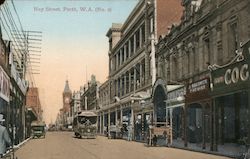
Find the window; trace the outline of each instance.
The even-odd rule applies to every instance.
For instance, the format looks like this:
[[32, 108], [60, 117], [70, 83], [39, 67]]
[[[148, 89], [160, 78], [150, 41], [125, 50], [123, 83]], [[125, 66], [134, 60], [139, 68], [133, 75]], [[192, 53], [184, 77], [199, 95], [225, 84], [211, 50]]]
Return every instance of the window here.
[[203, 50], [204, 58], [204, 64], [206, 69], [208, 65], [209, 64], [211, 63], [211, 55], [210, 48], [211, 50], [210, 45], [210, 39], [208, 38], [206, 39], [204, 39], [204, 46]]
[[129, 93], [129, 72], [127, 72], [125, 77], [126, 79], [126, 94]]
[[135, 35], [136, 36], [135, 40], [136, 38], [135, 46], [136, 44], [135, 48], [136, 46], [136, 51], [140, 46], [140, 30], [138, 30]]
[[120, 56], [121, 56], [119, 51], [118, 56], [118, 65], [119, 67], [121, 63], [120, 58], [121, 60]]
[[239, 42], [237, 28], [237, 23], [233, 23], [230, 27], [231, 42], [231, 44], [230, 42], [232, 49], [231, 47], [231, 51], [235, 52], [238, 48], [238, 44]]
[[128, 48], [128, 43], [126, 43], [124, 47], [125, 59], [126, 61], [129, 57]]
[[121, 63], [122, 65], [125, 59], [124, 56], [124, 48], [122, 48], [120, 49], [121, 57]]
[[134, 89], [134, 70], [133, 69], [129, 70], [131, 71], [130, 84], [130, 91], [133, 91]]
[[134, 52], [134, 36], [132, 36], [130, 40], [130, 55], [133, 56]]
[[141, 39], [143, 45], [145, 42], [145, 24], [143, 23], [141, 30]]
[[118, 82], [118, 97], [120, 97], [120, 89], [121, 91], [120, 85], [121, 81], [119, 77]]
[[135, 68], [136, 72], [135, 79], [136, 77], [136, 88], [139, 88], [140, 84], [140, 76], [141, 78], [140, 70], [140, 66], [138, 63]]
[[122, 97], [125, 93], [125, 78], [126, 77], [122, 76]]

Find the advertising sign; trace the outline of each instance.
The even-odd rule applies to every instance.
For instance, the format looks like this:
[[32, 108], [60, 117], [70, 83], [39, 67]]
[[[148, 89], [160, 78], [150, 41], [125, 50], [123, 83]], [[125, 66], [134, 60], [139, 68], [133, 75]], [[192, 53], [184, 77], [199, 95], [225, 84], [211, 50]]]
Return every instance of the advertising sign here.
[[210, 82], [209, 78], [206, 78], [201, 80], [188, 84], [186, 96], [186, 98], [185, 98], [187, 102], [193, 102], [199, 100], [205, 99], [209, 97], [208, 94], [210, 90]]
[[6, 101], [9, 102], [10, 90], [10, 80], [8, 76], [2, 68], [1, 66], [0, 69], [0, 97]]
[[250, 80], [249, 73], [249, 63], [250, 65], [249, 59], [250, 49], [249, 42], [243, 46], [243, 60], [239, 61], [236, 60], [235, 62], [225, 67], [217, 69], [213, 71], [212, 72], [212, 81], [213, 85], [212, 94], [214, 95], [222, 93], [231, 92], [247, 88], [249, 87], [249, 78]]

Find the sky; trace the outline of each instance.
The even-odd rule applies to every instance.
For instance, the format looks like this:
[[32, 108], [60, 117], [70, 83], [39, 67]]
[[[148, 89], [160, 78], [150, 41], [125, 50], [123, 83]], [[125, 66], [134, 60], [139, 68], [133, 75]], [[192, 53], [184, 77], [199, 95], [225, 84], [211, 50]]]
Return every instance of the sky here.
[[86, 77], [89, 81], [91, 74], [96, 74], [96, 79], [102, 83], [107, 79], [108, 73], [108, 38], [105, 36], [112, 23], [123, 23], [129, 15], [132, 10], [135, 6], [138, 0], [14, 0], [17, 12], [19, 15], [24, 30], [35, 31], [42, 31], [42, 48], [40, 68], [40, 75], [34, 75], [35, 83], [39, 89], [41, 104], [44, 112], [43, 116], [46, 123], [55, 122], [56, 116], [63, 104], [62, 95], [66, 80], [68, 79], [70, 88], [72, 91], [76, 91], [80, 89], [80, 87], [86, 83]]

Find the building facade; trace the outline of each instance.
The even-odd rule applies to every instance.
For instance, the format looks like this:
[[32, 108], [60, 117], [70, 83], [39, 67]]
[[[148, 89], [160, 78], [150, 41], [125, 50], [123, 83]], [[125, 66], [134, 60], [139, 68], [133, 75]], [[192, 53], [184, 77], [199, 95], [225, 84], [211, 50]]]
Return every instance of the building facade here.
[[[26, 99], [25, 97], [27, 90], [28, 83], [24, 79], [24, 75], [17, 70], [16, 61], [14, 60], [15, 54], [13, 54], [12, 42], [7, 40], [2, 40], [2, 32], [0, 29], [0, 114], [2, 114], [5, 120], [4, 124], [10, 132], [10, 136], [14, 144], [18, 144], [24, 140], [26, 136], [26, 132], [25, 113], [25, 104]], [[25, 65], [25, 61], [23, 65]]]
[[[158, 36], [166, 33], [168, 26], [170, 26], [174, 23], [179, 21], [183, 7], [180, 5], [180, 1], [172, 0], [164, 1], [166, 0], [140, 0], [128, 17], [124, 24], [119, 24], [113, 23], [111, 28], [108, 31], [106, 35], [109, 39], [109, 79], [101, 86], [100, 93], [103, 99], [99, 111], [100, 132], [104, 134], [107, 132], [110, 125], [120, 125], [124, 127], [124, 138], [128, 133], [128, 128], [132, 129], [133, 139], [143, 140], [145, 137], [144, 132], [146, 131], [145, 128], [148, 122], [144, 120], [149, 120], [149, 115], [152, 114], [152, 109], [148, 109], [147, 112], [143, 112], [141, 108], [142, 104], [146, 99], [150, 98], [152, 86], [155, 80], [156, 69], [155, 67], [154, 45]], [[150, 103], [146, 106], [150, 107]]]
[[[182, 4], [184, 8], [181, 24], [172, 26], [167, 36], [159, 38], [156, 55], [157, 61], [157, 77], [161, 77], [166, 85], [177, 83], [183, 86], [182, 96], [181, 105], [168, 100], [167, 109], [167, 115], [173, 128], [173, 146], [181, 146], [193, 149], [211, 150], [234, 155], [240, 152], [240, 139], [247, 137], [241, 130], [249, 134], [249, 130], [246, 129], [249, 121], [246, 116], [249, 111], [249, 104], [246, 104], [247, 92], [243, 89], [237, 89], [237, 91], [231, 91], [219, 92], [217, 87], [220, 80], [224, 81], [233, 79], [237, 79], [237, 77], [240, 73], [238, 70], [232, 74], [232, 70], [227, 72], [230, 77], [226, 75], [218, 79], [220, 72], [216, 73], [218, 68], [226, 68], [230, 65], [233, 68], [236, 58], [241, 49], [241, 44], [246, 43], [250, 38], [249, 24], [250, 20], [249, 16], [250, 2], [246, 0], [216, 0], [212, 1], [200, 0], [196, 1], [192, 0], [183, 0]], [[159, 85], [158, 89], [154, 91], [161, 92], [163, 97], [168, 95], [160, 89], [165, 89], [163, 85]], [[165, 105], [160, 105], [154, 104], [158, 107], [165, 107]], [[244, 74], [245, 68], [240, 71]], [[180, 97], [176, 95], [175, 100]], [[178, 94], [179, 89], [174, 94]], [[162, 102], [167, 98], [162, 98]], [[232, 147], [234, 151], [231, 151]]]
[[71, 105], [70, 112], [72, 113], [70, 113], [72, 120], [71, 120], [73, 123], [73, 119], [78, 113], [81, 109], [81, 101], [80, 103], [81, 97], [81, 92], [79, 91], [74, 92], [76, 91], [74, 91], [72, 95], [72, 97], [70, 101], [70, 107]]
[[83, 88], [83, 91], [81, 95], [81, 110], [94, 110], [98, 109], [98, 105], [99, 93], [99, 87], [100, 85], [98, 81], [96, 81], [96, 78], [94, 74], [93, 76], [92, 74], [91, 79]]

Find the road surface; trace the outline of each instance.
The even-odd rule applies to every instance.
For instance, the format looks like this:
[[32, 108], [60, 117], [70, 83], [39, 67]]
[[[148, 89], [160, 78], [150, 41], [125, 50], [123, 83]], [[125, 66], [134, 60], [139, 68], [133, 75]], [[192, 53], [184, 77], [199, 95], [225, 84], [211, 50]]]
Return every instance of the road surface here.
[[131, 141], [108, 139], [106, 137], [98, 136], [97, 139], [78, 139], [74, 137], [73, 132], [48, 132], [45, 139], [31, 139], [20, 148], [16, 153], [19, 159], [181, 159], [229, 159], [224, 157], [189, 151], [171, 148], [163, 147], [147, 147], [142, 143], [135, 142]]

